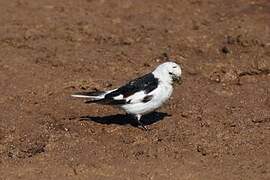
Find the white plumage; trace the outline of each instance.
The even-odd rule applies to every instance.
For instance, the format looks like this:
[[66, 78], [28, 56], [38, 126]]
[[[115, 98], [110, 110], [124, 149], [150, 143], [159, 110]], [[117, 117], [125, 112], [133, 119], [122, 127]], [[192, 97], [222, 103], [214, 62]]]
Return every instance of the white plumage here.
[[173, 91], [173, 82], [181, 80], [181, 69], [179, 65], [173, 62], [165, 62], [157, 67], [153, 72], [145, 75], [136, 79], [131, 81], [125, 85], [116, 89], [104, 91], [86, 92], [82, 92], [76, 93], [71, 96], [78, 97], [87, 99], [86, 103], [97, 103], [117, 106], [121, 108], [126, 112], [135, 116], [139, 124], [145, 129], [147, 128], [143, 125], [140, 120], [142, 115], [149, 113], [155, 110], [160, 107], [163, 103], [169, 99]]

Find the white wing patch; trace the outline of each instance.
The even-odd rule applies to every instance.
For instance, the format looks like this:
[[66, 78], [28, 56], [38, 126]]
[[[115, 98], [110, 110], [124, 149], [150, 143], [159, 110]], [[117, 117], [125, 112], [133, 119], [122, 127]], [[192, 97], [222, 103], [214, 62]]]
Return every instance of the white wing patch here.
[[123, 100], [124, 96], [121, 94], [112, 98], [115, 100]]
[[132, 95], [127, 98], [126, 97], [126, 101], [132, 103], [130, 104], [138, 103], [142, 102], [142, 101], [146, 95], [145, 92], [146, 91], [140, 91]]

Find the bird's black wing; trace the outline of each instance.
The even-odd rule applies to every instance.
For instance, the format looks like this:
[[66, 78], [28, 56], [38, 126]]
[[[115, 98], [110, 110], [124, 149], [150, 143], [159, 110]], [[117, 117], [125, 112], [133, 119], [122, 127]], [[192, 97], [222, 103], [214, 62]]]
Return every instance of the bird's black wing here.
[[[159, 81], [152, 73], [150, 73], [135, 79], [129, 82], [125, 85], [108, 94], [106, 94], [104, 99], [103, 100], [104, 103], [107, 104], [120, 105], [129, 103], [131, 101], [126, 101], [126, 98], [140, 91], [144, 91], [147, 94], [152, 91], [158, 87]], [[115, 97], [119, 96], [123, 95], [123, 99], [115, 99]]]

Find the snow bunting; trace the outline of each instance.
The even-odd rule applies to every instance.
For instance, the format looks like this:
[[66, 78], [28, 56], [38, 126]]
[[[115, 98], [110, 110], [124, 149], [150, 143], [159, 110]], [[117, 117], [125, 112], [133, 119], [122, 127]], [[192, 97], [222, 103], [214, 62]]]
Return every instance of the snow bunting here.
[[173, 82], [180, 82], [181, 78], [181, 67], [177, 64], [173, 62], [166, 62], [161, 64], [152, 72], [140, 77], [135, 79], [120, 87], [116, 89], [104, 91], [80, 92], [73, 94], [72, 97], [77, 97], [86, 99], [85, 103], [96, 103], [115, 106], [119, 107], [129, 114], [133, 115], [137, 120], [139, 124], [146, 130], [148, 130], [141, 121], [142, 116], [155, 110], [161, 106], [164, 102], [168, 100], [172, 93], [173, 89]]

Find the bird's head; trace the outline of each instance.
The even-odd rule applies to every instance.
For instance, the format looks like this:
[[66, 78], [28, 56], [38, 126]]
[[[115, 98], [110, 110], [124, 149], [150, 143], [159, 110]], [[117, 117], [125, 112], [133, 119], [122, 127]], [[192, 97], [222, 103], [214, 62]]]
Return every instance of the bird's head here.
[[166, 62], [164, 63], [159, 65], [154, 71], [154, 75], [163, 81], [172, 84], [175, 82], [179, 83], [179, 85], [182, 81], [181, 80], [181, 75], [182, 73], [180, 65], [179, 65], [174, 62]]

